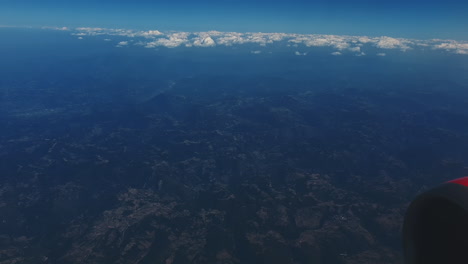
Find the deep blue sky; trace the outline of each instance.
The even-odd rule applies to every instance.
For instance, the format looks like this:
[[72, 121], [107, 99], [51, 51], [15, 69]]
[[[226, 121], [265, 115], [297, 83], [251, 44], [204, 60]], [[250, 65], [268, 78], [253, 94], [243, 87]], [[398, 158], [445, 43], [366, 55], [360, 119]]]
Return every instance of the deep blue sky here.
[[468, 1], [442, 0], [433, 1], [411, 0], [406, 1], [366, 0], [303, 1], [295, 0], [286, 1], [264, 0], [251, 1], [247, 0], [220, 0], [216, 1], [206, 0], [139, 1], [121, 0], [1, 0], [0, 5], [0, 25], [43, 26], [77, 26], [120, 27], [136, 29], [187, 30], [200, 30], [286, 32], [335, 34], [365, 35], [376, 36], [385, 35], [397, 37], [422, 38], [448, 38], [462, 40], [468, 40]]

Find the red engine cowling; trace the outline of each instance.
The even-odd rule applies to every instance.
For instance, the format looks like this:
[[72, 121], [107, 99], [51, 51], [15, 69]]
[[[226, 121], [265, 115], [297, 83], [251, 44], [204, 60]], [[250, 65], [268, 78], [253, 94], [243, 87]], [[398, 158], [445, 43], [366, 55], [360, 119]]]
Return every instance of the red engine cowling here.
[[405, 262], [407, 264], [468, 264], [468, 176], [448, 182], [419, 196], [411, 203], [406, 214], [403, 229], [403, 239]]

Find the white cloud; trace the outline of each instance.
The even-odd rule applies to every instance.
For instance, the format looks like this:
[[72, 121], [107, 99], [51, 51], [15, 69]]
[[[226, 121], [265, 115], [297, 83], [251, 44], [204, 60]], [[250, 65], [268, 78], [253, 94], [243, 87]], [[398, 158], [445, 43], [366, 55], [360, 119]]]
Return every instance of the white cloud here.
[[251, 51], [252, 54], [260, 54], [263, 52], [259, 50], [254, 50], [256, 51]]
[[[144, 31], [137, 31], [125, 29], [110, 29], [102, 28], [80, 27], [82, 28], [70, 29], [72, 35], [79, 37], [104, 35], [105, 36], [117, 36], [120, 38], [128, 38], [121, 41], [131, 41], [135, 38], [135, 44], [150, 48], [163, 47], [174, 48], [182, 46], [189, 47], [200, 47], [229, 46], [249, 44], [264, 47], [277, 43], [287, 48], [296, 50], [302, 47], [329, 47], [336, 50], [332, 55], [340, 55], [347, 50], [354, 53], [359, 56], [366, 55], [361, 51], [369, 46], [384, 50], [393, 49], [404, 51], [414, 49], [421, 49], [425, 48], [439, 50], [444, 50], [451, 53], [460, 54], [468, 54], [468, 42], [436, 39], [430, 40], [419, 40], [400, 38], [394, 38], [385, 36], [379, 37], [357, 36], [347, 36], [312, 34], [270, 33], [255, 32], [251, 33], [227, 32], [212, 31], [204, 32], [184, 32], [152, 30]], [[61, 30], [66, 29], [57, 27], [52, 29]]]
[[382, 37], [377, 41], [376, 45], [378, 48], [387, 49], [400, 49], [404, 51], [405, 51], [412, 48], [409, 47], [409, 44], [411, 44], [411, 41], [409, 40], [392, 38], [390, 37]]
[[148, 30], [150, 31], [146, 31], [140, 32], [139, 36], [140, 35], [144, 37], [152, 37], [164, 35], [164, 34], [157, 30]]
[[337, 51], [337, 52], [330, 53], [332, 54], [330, 55], [338, 56], [342, 55], [342, 53]]
[[386, 53], [378, 53], [375, 55], [383, 57], [386, 56]]
[[289, 36], [293, 38], [288, 41], [297, 44], [303, 44], [308, 47], [323, 47], [330, 46], [335, 48], [339, 50], [343, 50], [349, 48], [350, 44], [353, 39], [345, 36], [327, 35], [313, 35], [293, 34]]
[[430, 45], [426, 43], [416, 43], [417, 46], [425, 47], [429, 47]]
[[365, 37], [366, 36], [362, 37], [358, 37], [358, 41], [365, 44], [373, 41], [372, 40], [372, 39], [368, 38], [370, 37]]
[[200, 36], [196, 38], [193, 40], [193, 44], [194, 46], [203, 47], [211, 47], [216, 45], [215, 41], [208, 35], [200, 35]]
[[238, 44], [243, 44], [244, 41], [242, 37], [243, 33], [227, 32], [222, 35], [220, 31], [220, 33], [217, 37], [217, 43], [220, 45], [233, 46], [231, 45]]
[[161, 46], [172, 48], [178, 47], [184, 44], [189, 44], [188, 35], [189, 37], [190, 33], [184, 32], [175, 32], [177, 33], [172, 33], [168, 35], [165, 35], [166, 38], [159, 38], [151, 42], [148, 42], [145, 47], [147, 48], [151, 48]]
[[68, 31], [71, 30], [67, 27], [41, 27], [41, 29], [48, 29], [53, 30], [64, 31]]
[[434, 46], [434, 49], [439, 49], [447, 51], [456, 53], [457, 54], [462, 54], [467, 55], [468, 53], [468, 43], [461, 43], [454, 41], [445, 41], [442, 43], [438, 44]]
[[127, 41], [122, 41], [118, 43], [116, 47], [123, 47], [128, 45], [130, 43]]
[[75, 35], [81, 35], [79, 36], [88, 35], [100, 35], [105, 34], [104, 29], [102, 28], [96, 28], [84, 27], [80, 27], [82, 28], [77, 28], [75, 29], [79, 32], [74, 34]]
[[79, 40], [82, 40], [84, 38], [82, 37], [78, 37]]
[[306, 52], [302, 53], [298, 51], [297, 52], [296, 50], [295, 55], [300, 56], [305, 56], [308, 54]]

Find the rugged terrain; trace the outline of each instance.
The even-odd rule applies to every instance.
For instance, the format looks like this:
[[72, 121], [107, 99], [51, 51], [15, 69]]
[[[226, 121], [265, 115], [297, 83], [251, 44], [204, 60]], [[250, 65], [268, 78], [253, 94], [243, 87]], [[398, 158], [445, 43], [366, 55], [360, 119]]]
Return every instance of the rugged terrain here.
[[97, 97], [89, 90], [70, 89], [70, 94], [41, 93], [30, 97], [4, 93], [0, 139], [0, 263], [272, 263], [401, 263], [400, 231], [405, 208], [416, 194], [445, 180], [464, 175], [468, 152], [468, 117], [465, 107], [467, 98], [461, 88], [453, 93], [423, 88], [408, 89], [391, 84], [371, 87], [324, 87], [312, 82], [297, 82], [281, 78], [236, 80], [233, 76], [215, 77], [184, 78], [155, 93], [116, 90], [112, 101]]

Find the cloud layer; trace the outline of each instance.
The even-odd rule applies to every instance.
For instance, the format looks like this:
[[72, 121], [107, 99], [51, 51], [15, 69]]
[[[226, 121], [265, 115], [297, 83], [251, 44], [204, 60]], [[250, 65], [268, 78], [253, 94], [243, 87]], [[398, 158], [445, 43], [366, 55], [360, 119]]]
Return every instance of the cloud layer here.
[[[74, 29], [60, 28], [56, 30], [70, 30], [73, 35], [81, 37], [88, 36], [116, 36], [131, 39], [135, 39], [134, 45], [140, 45], [149, 48], [165, 47], [169, 48], [184, 47], [199, 47], [230, 46], [246, 44], [257, 45], [261, 47], [276, 44], [282, 44], [294, 48], [293, 52], [299, 47], [329, 47], [335, 50], [331, 55], [340, 55], [346, 52], [360, 56], [366, 55], [363, 51], [363, 47], [370, 47], [380, 50], [374, 54], [381, 56], [385, 56], [385, 50], [395, 50], [406, 51], [416, 49], [425, 49], [445, 51], [451, 53], [468, 55], [468, 42], [449, 40], [431, 39], [433, 40], [423, 40], [395, 38], [385, 36], [379, 37], [308, 34], [268, 33], [249, 33], [227, 32], [212, 31], [204, 32], [177, 32], [173, 31], [163, 32], [156, 30], [141, 31], [122, 29], [90, 28], [83, 27]], [[128, 40], [119, 40], [118, 47], [129, 45]], [[296, 51], [295, 55], [300, 55]]]

